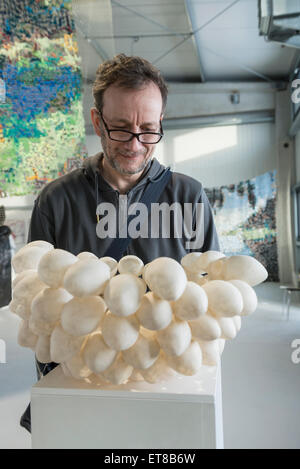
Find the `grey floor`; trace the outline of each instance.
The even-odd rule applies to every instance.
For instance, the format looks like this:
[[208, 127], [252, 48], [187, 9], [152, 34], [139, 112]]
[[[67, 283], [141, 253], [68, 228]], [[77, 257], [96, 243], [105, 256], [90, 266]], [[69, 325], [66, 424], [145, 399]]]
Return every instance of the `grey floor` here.
[[[293, 364], [291, 357], [293, 350], [291, 346], [294, 339], [300, 339], [300, 302], [298, 297], [293, 298], [289, 323], [282, 314], [282, 293], [278, 284], [266, 283], [256, 288], [259, 299], [259, 307], [253, 315], [243, 320], [242, 330], [234, 341], [227, 342], [222, 361], [223, 404], [225, 448], [272, 448], [293, 449], [300, 448], [300, 432], [299, 428], [300, 406], [300, 365]], [[0, 363], [0, 449], [24, 448], [28, 450], [31, 446], [30, 435], [18, 425], [20, 416], [29, 402], [31, 385], [35, 382], [34, 355], [30, 350], [20, 348], [17, 344], [17, 331], [19, 320], [5, 308], [0, 310], [0, 338], [6, 342], [6, 364]]]

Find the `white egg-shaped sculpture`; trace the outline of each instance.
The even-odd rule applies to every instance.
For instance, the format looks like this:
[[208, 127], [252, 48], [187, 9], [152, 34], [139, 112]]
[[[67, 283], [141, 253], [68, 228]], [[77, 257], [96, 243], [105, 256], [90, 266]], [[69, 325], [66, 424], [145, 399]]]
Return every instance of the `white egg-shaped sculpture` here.
[[195, 375], [200, 369], [202, 365], [202, 354], [201, 349], [197, 341], [192, 341], [191, 343], [184, 353], [179, 356], [168, 357], [167, 361], [170, 367], [171, 367], [179, 373], [189, 376]]
[[221, 337], [222, 333], [221, 328], [217, 319], [208, 314], [204, 315], [194, 321], [190, 321], [189, 324], [192, 333], [192, 337], [205, 341], [210, 341], [215, 340]]
[[236, 315], [238, 316], [234, 316], [232, 319], [235, 325], [237, 333], [241, 330], [242, 323], [242, 319], [240, 315]]
[[159, 297], [168, 301], [176, 301], [183, 293], [186, 287], [187, 281], [186, 274], [182, 266], [176, 260], [166, 257], [160, 257], [149, 263], [144, 271], [144, 278], [150, 290], [154, 292]]
[[159, 344], [156, 339], [149, 339], [140, 334], [135, 344], [131, 347], [123, 352], [123, 357], [125, 361], [135, 369], [146, 369], [153, 365], [157, 359], [160, 352], [160, 348]]
[[85, 337], [75, 337], [68, 334], [64, 331], [60, 324], [58, 324], [53, 331], [51, 335], [50, 343], [50, 347], [51, 361], [58, 363], [65, 362], [71, 359], [75, 355], [80, 352], [80, 350], [84, 342]]
[[200, 286], [193, 282], [188, 281], [185, 289], [183, 293], [179, 299], [172, 303], [172, 309], [177, 318], [184, 320], [194, 320], [202, 316], [207, 312], [208, 306], [208, 299], [205, 290]]
[[245, 282], [252, 286], [258, 285], [266, 280], [268, 276], [268, 272], [262, 264], [253, 257], [244, 255], [235, 255], [227, 258], [220, 267], [221, 271], [222, 278], [227, 281], [232, 280], [240, 280]]
[[46, 322], [42, 319], [40, 319], [39, 315], [31, 314], [28, 321], [29, 321], [29, 327], [31, 331], [35, 334], [39, 336], [41, 335], [50, 336], [56, 327], [59, 323], [59, 320], [55, 322]]
[[9, 309], [12, 313], [17, 315], [21, 318], [25, 320], [28, 320], [31, 314], [30, 305], [27, 304], [26, 299], [22, 300], [14, 300], [13, 298], [9, 304]]
[[119, 353], [117, 357], [111, 366], [102, 373], [103, 378], [115, 385], [120, 385], [125, 383], [130, 377], [133, 371], [133, 367], [127, 363], [125, 361], [121, 353]]
[[94, 254], [90, 252], [84, 251], [80, 253], [77, 256], [78, 259], [81, 260], [93, 259], [98, 260], [98, 257]]
[[221, 328], [222, 332], [221, 338], [227, 340], [232, 340], [236, 337], [237, 333], [237, 329], [234, 322], [233, 318], [229, 317], [220, 317], [218, 320], [219, 324]]
[[140, 328], [140, 334], [141, 334], [145, 337], [151, 340], [156, 338], [156, 331], [148, 329], [142, 326]]
[[223, 258], [227, 257], [222, 253], [218, 251], [211, 250], [205, 252], [197, 259], [195, 263], [194, 268], [197, 269], [197, 272], [207, 272], [210, 264], [222, 258]]
[[27, 320], [22, 320], [19, 327], [18, 336], [17, 340], [19, 345], [23, 347], [30, 348], [33, 350], [35, 349], [38, 340], [38, 336], [33, 333], [29, 328], [29, 324]]
[[61, 363], [60, 365], [63, 372], [64, 376], [71, 378], [73, 377], [71, 373], [66, 364], [67, 363]]
[[181, 260], [181, 264], [184, 269], [186, 272], [198, 274], [199, 273], [199, 269], [196, 265], [196, 261], [202, 256], [202, 253], [200, 252], [193, 252], [184, 256]]
[[241, 313], [239, 314], [242, 316], [247, 316], [251, 314], [256, 310], [258, 302], [257, 296], [255, 290], [247, 283], [241, 280], [230, 280], [229, 282], [237, 288], [240, 292], [242, 296], [243, 300], [243, 309]]
[[143, 274], [144, 265], [143, 261], [138, 257], [133, 255], [129, 255], [125, 256], [119, 261], [118, 266], [118, 270], [120, 274], [130, 274], [134, 275], [138, 277]]
[[20, 273], [27, 270], [31, 269], [36, 271], [38, 267], [40, 260], [46, 252], [53, 250], [53, 246], [47, 243], [47, 245], [27, 245], [22, 248], [16, 253], [12, 259], [12, 265], [16, 274]]
[[15, 314], [22, 315], [23, 319], [29, 319], [31, 312], [31, 305], [33, 300], [38, 293], [46, 287], [45, 283], [40, 280], [36, 272], [26, 275], [23, 279], [19, 281], [13, 291], [13, 300], [18, 301], [19, 311]]
[[102, 323], [102, 332], [103, 338], [107, 346], [117, 351], [122, 351], [132, 347], [137, 340], [138, 339], [140, 326], [135, 316], [124, 317], [120, 317], [116, 316], [109, 312], [108, 312], [105, 317]]
[[168, 327], [162, 330], [157, 332], [157, 339], [164, 352], [168, 355], [174, 356], [178, 356], [182, 354], [189, 346], [191, 342], [191, 330], [187, 321], [183, 321], [174, 319]]
[[144, 281], [131, 274], [120, 274], [109, 280], [104, 292], [104, 298], [107, 305], [112, 314], [123, 317], [129, 316], [135, 313], [139, 307], [145, 290], [142, 286]]
[[81, 352], [79, 352], [66, 362], [63, 364], [67, 367], [70, 374], [74, 379], [85, 379], [91, 376], [92, 372], [86, 365], [85, 363]]
[[98, 332], [89, 336], [89, 337], [84, 347], [83, 354], [83, 358], [85, 363], [88, 368], [96, 374], [101, 373], [112, 365], [117, 356], [117, 352], [106, 345], [100, 332]]
[[152, 384], [170, 379], [175, 373], [169, 366], [167, 362], [166, 356], [162, 350], [161, 350], [158, 358], [151, 367], [147, 368], [148, 369], [139, 370], [143, 379], [148, 382]]
[[171, 323], [172, 317], [172, 310], [171, 306], [169, 302], [158, 297], [152, 292], [147, 292], [142, 298], [140, 306], [136, 313], [137, 318], [143, 327], [152, 330], [160, 330], [165, 328]]
[[226, 256], [212, 262], [208, 265], [207, 272], [210, 280], [224, 280], [224, 265], [228, 258]]
[[36, 344], [35, 351], [36, 357], [39, 362], [43, 363], [47, 363], [51, 362], [50, 347], [50, 336], [42, 335], [40, 335]]
[[58, 288], [63, 286], [63, 280], [66, 270], [71, 266], [79, 261], [79, 259], [71, 253], [61, 249], [54, 249], [45, 254], [41, 259], [38, 266], [38, 273], [41, 280], [50, 287], [54, 288]]
[[202, 286], [206, 293], [208, 298], [209, 309], [212, 314], [218, 317], [220, 316], [231, 317], [237, 315], [241, 313], [243, 308], [243, 301], [242, 296], [240, 292], [235, 286], [228, 282], [221, 280], [212, 280]]
[[111, 278], [115, 275], [116, 275], [118, 268], [118, 263], [114, 258], [107, 256], [99, 258], [101, 261], [107, 264], [110, 269], [110, 278]]
[[46, 323], [55, 323], [60, 320], [62, 310], [65, 304], [69, 302], [73, 297], [65, 290], [61, 288], [55, 289], [48, 287], [46, 287], [35, 296], [32, 302], [31, 307], [31, 313], [35, 320], [43, 321]]
[[110, 278], [110, 268], [102, 261], [91, 258], [89, 259], [79, 260], [66, 271], [63, 281], [65, 289], [70, 292], [74, 296], [81, 297], [99, 295], [103, 293], [106, 285]]
[[144, 379], [141, 373], [139, 373], [143, 370], [134, 370], [134, 368], [130, 376], [130, 381], [137, 382], [143, 381]]
[[188, 281], [194, 282], [195, 283], [200, 286], [208, 282], [209, 278], [208, 279], [208, 275], [205, 274], [193, 273], [186, 270], [185, 269]]
[[208, 366], [217, 366], [220, 360], [220, 350], [219, 339], [216, 340], [212, 341], [202, 341], [198, 340], [202, 353], [202, 364]]
[[87, 335], [95, 331], [99, 326], [104, 316], [107, 307], [103, 299], [98, 296], [89, 296], [84, 298], [77, 297], [73, 298], [63, 306], [61, 316], [61, 324], [64, 330], [69, 334], [75, 336], [82, 336]]
[[220, 357], [223, 353], [225, 348], [226, 340], [224, 339], [218, 339], [219, 353]]
[[43, 248], [46, 252], [47, 250], [49, 251], [55, 248], [54, 247], [54, 246], [50, 243], [46, 241], [42, 240], [35, 240], [37, 241], [32, 241], [27, 244], [24, 248], [27, 247], [38, 247]]
[[28, 269], [30, 270], [25, 270], [21, 272], [16, 275], [12, 282], [12, 288], [14, 289], [19, 282], [28, 275], [36, 273], [36, 271], [32, 269]]
[[21, 279], [13, 290], [13, 296], [12, 294], [14, 300], [21, 300], [25, 298], [29, 298], [28, 305], [30, 302], [30, 306], [32, 300], [40, 291], [46, 287], [45, 283], [41, 280], [39, 278], [36, 272], [32, 272]]

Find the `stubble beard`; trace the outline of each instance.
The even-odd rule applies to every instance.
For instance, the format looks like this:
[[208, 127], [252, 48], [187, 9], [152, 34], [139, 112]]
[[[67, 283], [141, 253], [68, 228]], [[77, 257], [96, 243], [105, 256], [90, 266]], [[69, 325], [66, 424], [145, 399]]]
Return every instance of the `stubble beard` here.
[[118, 159], [111, 156], [107, 146], [106, 139], [107, 138], [101, 137], [101, 139], [103, 150], [104, 157], [111, 167], [117, 171], [121, 174], [126, 175], [132, 175], [140, 173], [145, 169], [151, 159], [152, 155], [152, 152], [147, 158], [143, 160], [139, 167], [129, 170], [131, 169], [126, 169], [122, 167], [123, 166], [119, 164]]

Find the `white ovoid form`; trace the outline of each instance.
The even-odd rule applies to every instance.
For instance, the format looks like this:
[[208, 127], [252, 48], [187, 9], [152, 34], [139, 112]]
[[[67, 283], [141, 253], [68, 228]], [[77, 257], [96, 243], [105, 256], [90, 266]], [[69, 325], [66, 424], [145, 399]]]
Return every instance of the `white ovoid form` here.
[[117, 355], [116, 351], [108, 347], [104, 341], [101, 333], [99, 332], [90, 336], [85, 346], [83, 351], [83, 355], [84, 361], [89, 369], [93, 372], [97, 374], [103, 372], [112, 365]]
[[63, 286], [63, 281], [64, 275], [67, 269], [72, 265], [77, 262], [78, 262], [78, 258], [72, 254], [66, 251], [59, 249], [55, 249], [50, 251], [42, 257], [38, 265], [38, 274], [40, 278], [44, 283], [53, 288], [58, 288]]
[[126, 350], [134, 345], [138, 338], [139, 334], [139, 329], [140, 327], [138, 321], [134, 315], [127, 317], [119, 317], [114, 315], [110, 312], [108, 312], [105, 317], [102, 323], [102, 332], [103, 338], [106, 344], [114, 350], [119, 351]]
[[64, 330], [71, 335], [78, 337], [79, 336], [84, 336], [90, 334], [96, 330], [100, 324], [101, 321], [104, 317], [105, 312], [107, 308], [103, 299], [99, 296], [88, 296], [86, 297], [76, 297], [64, 304], [61, 313], [61, 324]]
[[102, 294], [108, 281], [110, 278], [110, 269], [104, 262], [97, 259], [89, 258], [91, 259], [85, 259], [77, 260], [76, 264], [72, 265], [66, 272], [63, 280], [64, 288], [74, 296], [80, 297], [98, 295]]
[[67, 361], [80, 351], [82, 345], [84, 341], [84, 337], [75, 337], [68, 334], [64, 331], [60, 324], [56, 326], [51, 335], [50, 344], [50, 349], [51, 361], [58, 363]]
[[196, 283], [189, 281], [186, 286], [184, 291], [180, 298], [176, 301], [172, 303], [172, 309], [177, 318], [184, 320], [194, 320], [202, 316], [207, 312], [208, 306], [208, 300], [207, 295], [204, 289]]
[[131, 347], [123, 352], [123, 356], [125, 361], [135, 369], [146, 369], [152, 366], [159, 356], [160, 352], [160, 348], [159, 344], [155, 338], [147, 338], [141, 334], [140, 334], [135, 344]]
[[115, 275], [116, 275], [118, 268], [118, 262], [114, 259], [111, 257], [107, 256], [105, 257], [101, 257], [100, 260], [106, 264], [107, 264], [110, 269], [110, 278], [111, 278]]
[[36, 345], [35, 351], [38, 361], [42, 363], [47, 363], [51, 362], [50, 343], [50, 336], [46, 335], [39, 335]]
[[152, 330], [160, 330], [165, 328], [171, 323], [172, 317], [172, 308], [170, 302], [163, 300], [158, 297], [152, 292], [147, 292], [143, 297], [139, 308], [136, 313], [138, 319], [142, 326], [147, 329]]
[[136, 256], [132, 255], [129, 255], [125, 256], [119, 261], [118, 266], [118, 270], [120, 274], [127, 274], [125, 273], [136, 275], [134, 276], [139, 276], [143, 274], [144, 265], [143, 261]]
[[251, 286], [255, 286], [263, 282], [267, 278], [268, 274], [264, 266], [251, 256], [237, 255], [238, 256], [224, 257], [215, 261], [208, 265], [208, 273], [211, 279], [237, 280], [241, 280], [248, 283]]
[[31, 305], [33, 300], [38, 293], [47, 286], [41, 281], [36, 272], [32, 272], [34, 273], [29, 273], [22, 279], [18, 282], [16, 286], [13, 290], [12, 298], [13, 306], [13, 311], [23, 319], [29, 319], [31, 314]]
[[39, 335], [51, 335], [55, 327], [61, 319], [61, 313], [64, 305], [72, 299], [72, 296], [65, 290], [61, 288], [55, 289], [47, 287], [35, 296], [31, 304], [30, 328]]
[[49, 251], [54, 249], [50, 243], [42, 241], [36, 241], [31, 243], [30, 243], [25, 246], [19, 250], [12, 260], [12, 265], [16, 274], [23, 272], [23, 271], [31, 269], [36, 270], [39, 263], [44, 254]]
[[137, 256], [125, 256], [118, 262], [110, 257], [97, 258], [94, 253], [82, 252], [76, 256], [66, 251], [54, 248], [48, 243], [37, 241], [28, 245], [18, 252], [13, 263], [16, 267], [17, 274], [13, 287], [13, 298], [10, 305], [11, 311], [22, 318], [18, 336], [18, 343], [35, 351], [39, 361], [45, 363], [52, 361], [60, 363], [64, 374], [77, 380], [123, 385], [129, 382], [147, 381], [152, 384], [166, 381], [178, 373], [187, 376], [196, 375], [203, 365], [215, 367], [219, 363], [226, 341], [234, 339], [241, 328], [243, 317], [252, 314], [257, 306], [257, 296], [252, 287], [267, 279], [267, 271], [256, 259], [246, 256], [228, 256], [216, 251], [188, 254], [182, 258], [181, 264], [171, 258], [160, 257], [145, 265]]
[[179, 263], [170, 258], [161, 257], [154, 260], [146, 266], [143, 275], [145, 281], [150, 289], [159, 297], [168, 301], [176, 301], [183, 293], [186, 287], [187, 280], [185, 272]]
[[144, 281], [131, 274], [120, 274], [111, 279], [107, 285], [104, 292], [104, 299], [110, 311], [117, 316], [126, 317], [135, 313], [139, 307], [143, 296], [146, 291], [146, 285]]

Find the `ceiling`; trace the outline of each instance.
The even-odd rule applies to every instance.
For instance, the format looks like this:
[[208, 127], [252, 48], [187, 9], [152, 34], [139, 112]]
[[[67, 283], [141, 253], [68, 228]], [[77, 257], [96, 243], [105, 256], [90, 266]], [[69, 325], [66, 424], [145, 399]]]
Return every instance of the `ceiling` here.
[[155, 64], [168, 82], [191, 83], [232, 82], [276, 82], [288, 79], [295, 67], [300, 55], [299, 50], [273, 42], [268, 42], [259, 34], [258, 17], [258, 0], [73, 0], [72, 4], [82, 65], [83, 77], [90, 97], [90, 88], [99, 64], [118, 53], [122, 52], [128, 55], [140, 55]]
[[158, 65], [167, 81], [193, 82], [214, 81], [277, 80], [286, 78], [294, 67], [296, 58], [299, 54], [299, 50], [266, 41], [259, 33], [258, 24], [258, 0], [73, 0], [73, 10], [82, 60], [83, 77], [93, 81], [97, 67], [103, 60], [123, 51], [126, 55], [140, 55]]

